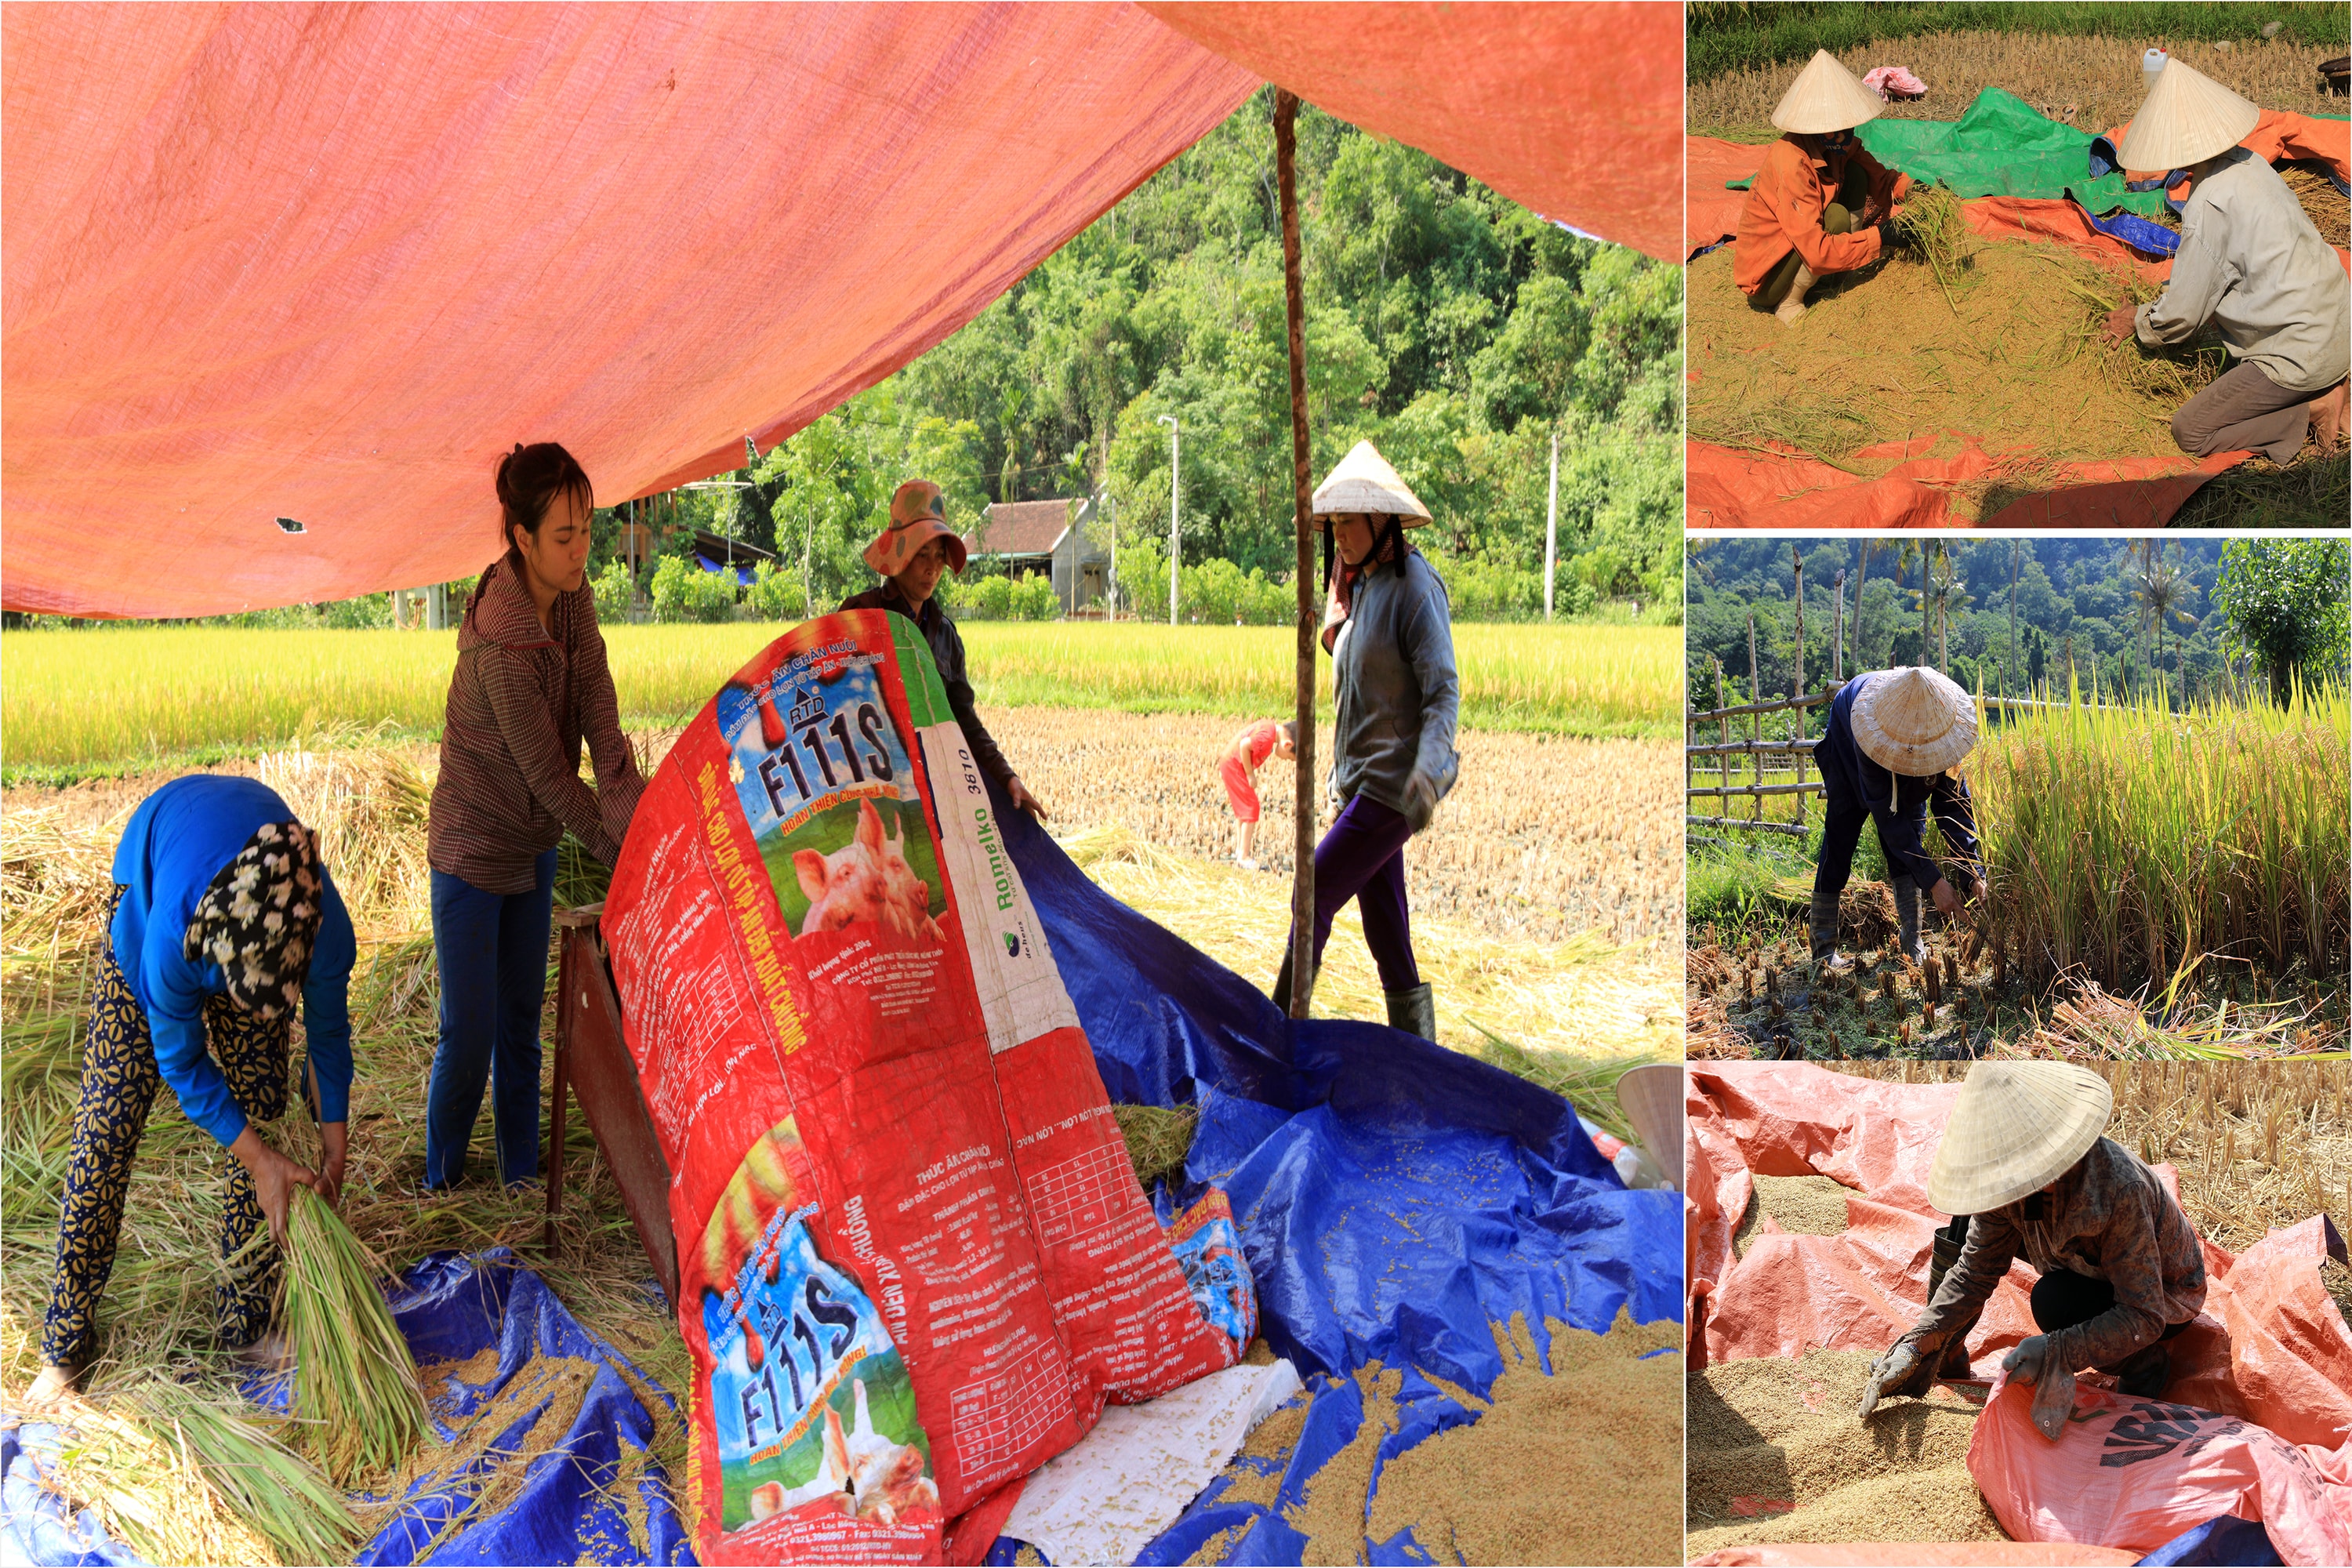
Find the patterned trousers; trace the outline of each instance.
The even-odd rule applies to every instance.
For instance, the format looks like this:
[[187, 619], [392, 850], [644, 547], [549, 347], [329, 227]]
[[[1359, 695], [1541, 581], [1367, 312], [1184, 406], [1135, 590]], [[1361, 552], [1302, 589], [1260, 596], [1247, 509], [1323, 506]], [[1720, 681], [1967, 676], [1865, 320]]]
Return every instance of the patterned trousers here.
[[[100, 959], [82, 1067], [54, 1270], [41, 1342], [45, 1362], [75, 1368], [87, 1362], [94, 1345], [97, 1305], [113, 1267], [135, 1154], [162, 1079], [149, 1026], [109, 947]], [[220, 1246], [224, 1263], [260, 1237], [259, 1245], [215, 1289], [220, 1341], [232, 1349], [250, 1344], [268, 1327], [281, 1261], [244, 1163], [228, 1156]], [[274, 1121], [287, 1109], [290, 1046], [290, 1018], [262, 1020], [223, 996], [211, 997], [204, 1013], [207, 1047], [240, 1110], [254, 1122]]]

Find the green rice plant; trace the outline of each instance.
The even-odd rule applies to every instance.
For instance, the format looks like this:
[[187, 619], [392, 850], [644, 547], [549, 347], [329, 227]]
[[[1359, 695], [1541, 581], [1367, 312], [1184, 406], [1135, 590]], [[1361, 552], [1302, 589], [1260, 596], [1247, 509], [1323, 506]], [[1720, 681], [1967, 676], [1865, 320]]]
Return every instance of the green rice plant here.
[[378, 1285], [387, 1270], [327, 1203], [305, 1186], [290, 1194], [279, 1321], [294, 1361], [292, 1415], [306, 1427], [306, 1443], [330, 1474], [346, 1485], [362, 1474], [388, 1470], [399, 1465], [431, 1427], [415, 1363]]
[[[172, 761], [193, 766], [299, 742], [319, 750], [439, 736], [456, 652], [453, 636], [415, 631], [258, 629], [129, 626], [105, 628], [13, 630], [0, 636], [9, 677], [0, 690], [0, 726], [8, 778], [57, 778]], [[1296, 644], [1290, 627], [1171, 626], [1124, 623], [970, 624], [962, 628], [982, 706], [1028, 704], [1257, 716], [1291, 711]], [[1679, 702], [1682, 635], [1678, 626], [1464, 624], [1454, 628], [1465, 727], [1591, 736], [1668, 734]], [[680, 721], [696, 712], [725, 679], [786, 628], [778, 623], [739, 622], [718, 625], [615, 626], [604, 630], [623, 719], [635, 725]], [[1329, 712], [1331, 660], [1318, 654], [1319, 707]]]
[[267, 1555], [219, 1503], [193, 1452], [123, 1414], [76, 1400], [53, 1415], [64, 1432], [54, 1464], [43, 1475], [44, 1486], [72, 1507], [94, 1511], [106, 1532], [149, 1563], [263, 1562]]
[[2151, 697], [2093, 704], [2078, 692], [1987, 735], [1969, 768], [1992, 889], [1990, 929], [2006, 928], [2011, 948], [2037, 979], [2076, 969], [2113, 991], [2149, 983], [2178, 991], [2201, 972], [2281, 975], [2298, 964], [2310, 977], [2342, 975], [2352, 892], [2352, 835], [2344, 806], [2352, 784], [2352, 704], [2340, 686], [2294, 692], [2284, 707], [2204, 700], [2176, 710]]
[[272, 1431], [229, 1403], [205, 1395], [184, 1384], [157, 1379], [131, 1390], [122, 1400], [128, 1411], [148, 1432], [167, 1439], [186, 1462], [190, 1460], [223, 1507], [271, 1544], [284, 1563], [321, 1563], [343, 1561], [363, 1534], [343, 1496], [317, 1468], [281, 1444]]

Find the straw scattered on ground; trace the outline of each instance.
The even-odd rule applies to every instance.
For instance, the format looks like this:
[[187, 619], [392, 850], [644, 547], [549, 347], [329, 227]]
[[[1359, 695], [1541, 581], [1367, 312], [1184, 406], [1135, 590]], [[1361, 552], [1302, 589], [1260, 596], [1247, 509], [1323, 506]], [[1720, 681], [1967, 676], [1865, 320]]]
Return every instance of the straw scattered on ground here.
[[1927, 442], [1933, 456], [1958, 457], [1971, 439], [1998, 462], [1985, 477], [1955, 489], [1956, 506], [1967, 521], [1980, 521], [2021, 494], [2052, 487], [2060, 461], [2179, 455], [2168, 429], [2172, 412], [2220, 370], [2218, 350], [2158, 353], [2105, 341], [2101, 324], [2114, 308], [2154, 291], [2136, 275], [2102, 268], [2053, 245], [1971, 242], [1957, 253], [1948, 284], [1928, 264], [1899, 256], [1822, 282], [1793, 328], [1754, 308], [1732, 283], [1734, 251], [1726, 247], [1690, 264], [1688, 344], [1693, 368], [1688, 428], [1693, 438], [1736, 448], [1802, 452], [1863, 477], [1876, 477], [1905, 460], [1900, 455], [1856, 456], [1887, 442]]
[[2352, 247], [2352, 199], [2336, 187], [2326, 165], [2315, 161], [2298, 160], [2276, 165], [2283, 179], [2294, 193], [2306, 216], [2327, 243], [2339, 248]]
[[1768, 1215], [1783, 1233], [1824, 1236], [1841, 1235], [1848, 1228], [1847, 1189], [1831, 1178], [1820, 1175], [1788, 1177], [1754, 1174], [1749, 1202], [1735, 1232], [1733, 1242], [1735, 1256], [1743, 1259]]
[[1686, 1551], [1694, 1557], [1726, 1546], [1856, 1541], [1969, 1542], [2007, 1539], [1966, 1470], [1965, 1458], [1978, 1409], [1948, 1387], [1939, 1385], [1926, 1399], [1885, 1403], [1865, 1421], [1855, 1416], [1872, 1358], [1860, 1352], [1813, 1351], [1800, 1362], [1780, 1358], [1743, 1359], [1711, 1365], [1690, 1380]]
[[[1835, 53], [1857, 78], [1879, 64], [1904, 64], [1930, 89], [1925, 99], [1888, 102], [1882, 112], [1888, 119], [1957, 121], [1983, 89], [1990, 86], [2013, 94], [2052, 118], [2097, 135], [2131, 119], [2145, 96], [2140, 55], [2152, 39], [2066, 37], [2035, 33], [1965, 31], [1884, 39]], [[2226, 48], [2201, 42], [2168, 43], [2175, 58], [2265, 108], [2341, 117], [2346, 100], [2320, 91], [2317, 64], [2344, 50], [2273, 40], [2233, 42]], [[1771, 137], [1769, 114], [1805, 62], [1800, 60], [1689, 83], [1685, 121], [1695, 134], [1722, 134], [1725, 129]]]

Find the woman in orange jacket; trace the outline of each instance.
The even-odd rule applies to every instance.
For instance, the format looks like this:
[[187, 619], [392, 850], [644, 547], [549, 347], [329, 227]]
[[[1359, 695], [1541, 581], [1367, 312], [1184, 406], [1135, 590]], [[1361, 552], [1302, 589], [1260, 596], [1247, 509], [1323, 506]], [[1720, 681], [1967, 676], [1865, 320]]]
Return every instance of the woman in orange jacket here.
[[1741, 213], [1737, 237], [1735, 282], [1758, 309], [1772, 310], [1785, 326], [1803, 314], [1806, 293], [1822, 277], [1869, 266], [1893, 247], [1907, 243], [1891, 221], [1893, 210], [1910, 190], [1912, 180], [1880, 164], [1852, 134], [1853, 129], [1879, 114], [1883, 102], [1825, 51], [1818, 51], [1775, 109], [1771, 122], [1787, 134], [1768, 147]]

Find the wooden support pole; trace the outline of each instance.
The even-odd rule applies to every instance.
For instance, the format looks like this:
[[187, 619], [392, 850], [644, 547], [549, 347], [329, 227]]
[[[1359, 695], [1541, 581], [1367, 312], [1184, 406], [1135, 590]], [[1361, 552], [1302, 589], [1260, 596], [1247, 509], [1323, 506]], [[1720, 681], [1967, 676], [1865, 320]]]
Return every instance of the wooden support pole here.
[[[1793, 703], [1804, 695], [1804, 620], [1803, 559], [1800, 545], [1792, 541], [1791, 549], [1794, 575], [1794, 626], [1795, 657], [1791, 678], [1790, 697]], [[1792, 706], [1790, 711], [1790, 737], [1792, 741], [1803, 735], [1803, 710]], [[1798, 753], [1795, 762], [1795, 778], [1801, 786], [1804, 776], [1804, 761], [1802, 753]], [[1804, 822], [1803, 796], [1800, 795], [1797, 800], [1797, 820], [1801, 827]]]
[[1314, 564], [1311, 476], [1306, 384], [1300, 236], [1295, 171], [1297, 95], [1279, 89], [1275, 100], [1274, 121], [1283, 247], [1290, 405], [1294, 462], [1296, 626], [1295, 870], [1292, 895], [1290, 1016], [1307, 1018], [1315, 981], [1314, 927], [1315, 772], [1315, 654], [1321, 609]]
[[[1760, 715], [1763, 710], [1760, 691], [1760, 672], [1758, 662], [1755, 616], [1752, 611], [1748, 615], [1748, 625], [1750, 679], [1751, 740], [1760, 742]], [[1759, 799], [1756, 804], [1756, 822], [1761, 823], [1761, 803]], [[1760, 781], [1762, 774], [1760, 763], [1757, 770], [1757, 777]]]

